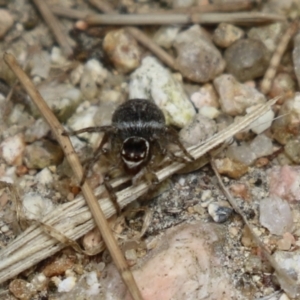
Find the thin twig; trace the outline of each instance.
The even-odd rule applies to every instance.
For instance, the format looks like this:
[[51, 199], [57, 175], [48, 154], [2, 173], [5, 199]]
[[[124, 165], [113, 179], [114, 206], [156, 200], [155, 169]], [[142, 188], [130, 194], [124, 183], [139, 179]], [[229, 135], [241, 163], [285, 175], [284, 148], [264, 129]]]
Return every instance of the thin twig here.
[[234, 199], [231, 195], [227, 188], [226, 188], [218, 171], [214, 159], [211, 160], [211, 165], [218, 180], [220, 186], [229, 202], [237, 213], [241, 216], [244, 222], [250, 231], [253, 238], [256, 243], [262, 250], [264, 255], [268, 260], [271, 265], [275, 270], [278, 278], [283, 288], [289, 295], [292, 288], [293, 289], [292, 293], [295, 298], [295, 294], [299, 293], [299, 287], [297, 283], [286, 271], [282, 269], [270, 253], [269, 253], [264, 244], [255, 233], [254, 229], [250, 223], [247, 219], [245, 215], [239, 207]]
[[[21, 83], [28, 94], [34, 102], [52, 130], [53, 133], [61, 146], [77, 180], [79, 183], [83, 175], [83, 170], [77, 155], [71, 143], [69, 138], [62, 135], [64, 129], [56, 118], [27, 75], [18, 64], [13, 55], [7, 53], [3, 56], [6, 63], [7, 63]], [[81, 189], [95, 221], [102, 235], [104, 241], [112, 257], [112, 258], [118, 269], [122, 278], [133, 298], [134, 299], [142, 299], [141, 295], [134, 278], [121, 252], [104, 215], [96, 199], [92, 190], [86, 181], [82, 186]]]
[[79, 19], [84, 19], [92, 12], [86, 11], [84, 11], [76, 9], [69, 8], [62, 6], [55, 5], [50, 7], [51, 11], [56, 15], [60, 17], [64, 17], [66, 18], [78, 20]]
[[240, 1], [234, 2], [218, 3], [206, 4], [208, 3], [201, 4], [201, 3], [196, 6], [188, 7], [179, 7], [171, 9], [158, 10], [152, 11], [150, 10], [151, 13], [172, 13], [170, 14], [179, 13], [193, 13], [198, 12], [196, 13], [213, 12], [231, 12], [236, 11], [247, 10], [251, 9], [254, 5], [253, 0], [243, 0], [245, 1]]
[[285, 17], [280, 15], [255, 12], [240, 12], [238, 13], [210, 13], [174, 14], [115, 14], [112, 16], [103, 14], [91, 15], [87, 16], [85, 20], [88, 24], [93, 26], [98, 25], [158, 25], [181, 24], [217, 24], [221, 22], [226, 22], [240, 25], [244, 25], [268, 23], [276, 21], [284, 21]]
[[65, 33], [59, 21], [54, 15], [45, 0], [32, 0], [35, 5], [36, 6], [43, 17], [46, 23], [51, 30], [56, 40], [62, 49], [63, 53], [68, 57], [70, 57], [73, 53], [72, 47], [70, 45], [68, 41], [68, 37]]
[[261, 91], [263, 94], [267, 94], [270, 90], [274, 79], [276, 74], [277, 69], [279, 65], [283, 55], [292, 37], [294, 36], [298, 29], [299, 24], [297, 20], [290, 25], [286, 31], [282, 36], [272, 57], [268, 68], [265, 74], [261, 84]]
[[[40, 261], [54, 254], [66, 246], [44, 233], [41, 227], [33, 225], [28, 228], [6, 247], [0, 251], [0, 268], [0, 283], [5, 281], [33, 266]], [[55, 228], [69, 238], [75, 240], [84, 235], [94, 227], [94, 223], [91, 219], [91, 213], [86, 204], [83, 197], [80, 195], [73, 201], [60, 205], [40, 221]], [[188, 151], [197, 159], [201, 157], [219, 145], [223, 143], [238, 132], [248, 127], [254, 121], [267, 112], [277, 99], [273, 99], [260, 107], [240, 120], [199, 145], [189, 148]], [[135, 186], [131, 186], [117, 193], [118, 203], [121, 209], [147, 192], [149, 187], [145, 182]], [[170, 165], [157, 172], [156, 175], [160, 182], [168, 178], [185, 165], [175, 162]], [[103, 198], [98, 201], [107, 219], [115, 213], [114, 204], [107, 198]], [[120, 178], [111, 183], [113, 187], [119, 186], [128, 180], [128, 178]], [[105, 189], [101, 186], [94, 191], [96, 196], [101, 195]]]

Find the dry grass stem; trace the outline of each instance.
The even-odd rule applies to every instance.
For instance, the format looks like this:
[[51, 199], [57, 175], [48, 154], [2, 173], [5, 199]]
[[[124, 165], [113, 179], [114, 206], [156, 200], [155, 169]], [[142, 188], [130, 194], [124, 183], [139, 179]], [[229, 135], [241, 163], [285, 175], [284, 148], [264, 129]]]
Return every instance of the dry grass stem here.
[[[45, 102], [29, 78], [16, 61], [13, 55], [9, 54], [5, 54], [4, 59], [21, 83], [26, 91], [38, 108], [40, 112], [49, 125], [54, 135], [61, 146], [78, 182], [80, 182], [83, 175], [83, 170], [77, 155], [68, 137], [62, 136], [64, 129]], [[104, 241], [120, 274], [132, 296], [135, 299], [142, 299], [140, 292], [124, 257], [115, 239], [98, 202], [87, 182], [82, 185], [82, 192], [89, 207], [95, 222], [97, 225], [102, 235]], [[61, 231], [61, 227], [57, 230]], [[43, 222], [49, 225], [47, 222]]]
[[74, 9], [56, 5], [57, 6], [51, 6], [50, 8], [53, 13], [57, 16], [72, 19], [78, 20], [79, 19], [84, 19], [92, 12], [77, 10], [79, 9]]
[[68, 37], [65, 33], [59, 21], [54, 15], [45, 0], [33, 0], [33, 2], [41, 14], [46, 23], [51, 30], [56, 40], [62, 49], [64, 54], [68, 57], [69, 57], [73, 54], [73, 50], [68, 41]]
[[243, 212], [239, 207], [234, 199], [231, 195], [227, 188], [226, 188], [216, 167], [214, 160], [212, 160], [211, 165], [213, 169], [218, 180], [220, 186], [229, 202], [234, 209], [236, 213], [240, 215], [251, 233], [252, 236], [258, 247], [260, 247], [264, 255], [267, 259], [276, 272], [277, 277], [280, 283], [282, 288], [284, 289], [286, 293], [293, 297], [300, 293], [300, 288], [295, 280], [280, 267], [276, 261], [269, 252], [263, 243], [255, 233], [253, 227], [247, 219], [247, 218]]
[[[0, 253], [1, 260], [0, 261], [0, 283], [5, 281], [17, 275], [21, 272], [61, 250], [65, 245], [45, 233], [41, 227], [36, 224], [29, 227], [4, 249]], [[94, 223], [90, 212], [83, 197], [80, 194], [75, 200], [59, 206], [41, 220], [41, 222], [53, 227], [64, 235], [73, 240], [80, 238], [94, 227]], [[188, 149], [196, 159], [200, 157], [224, 142], [238, 132], [248, 127], [254, 121], [267, 112], [278, 99], [274, 99], [261, 106], [238, 122], [233, 124], [227, 128], [201, 144]], [[140, 196], [147, 192], [148, 188], [147, 183], [141, 183], [136, 186], [131, 186], [117, 193], [119, 206], [122, 208], [138, 198]], [[184, 166], [184, 164], [177, 163], [173, 163], [156, 173], [159, 181], [162, 181]], [[106, 218], [111, 217], [115, 212], [114, 206], [108, 198], [101, 198], [98, 201]], [[120, 178], [112, 182], [113, 187], [116, 187], [128, 180], [128, 178]], [[96, 196], [102, 195], [104, 189], [101, 185], [94, 192]]]
[[274, 79], [276, 74], [277, 69], [279, 65], [283, 55], [292, 37], [294, 36], [298, 29], [299, 25], [298, 21], [295, 21], [290, 25], [286, 31], [282, 36], [274, 53], [270, 61], [270, 62], [269, 66], [264, 76], [263, 80], [261, 84], [261, 92], [265, 94], [267, 94], [270, 90]]
[[237, 13], [210, 13], [174, 14], [116, 14], [112, 15], [100, 14], [95, 14], [87, 16], [85, 20], [88, 24], [93, 26], [98, 25], [158, 25], [181, 24], [189, 24], [193, 23], [198, 24], [216, 24], [224, 22], [241, 25], [246, 25], [268, 23], [278, 21], [284, 21], [285, 17], [275, 14], [271, 14], [256, 12], [241, 12]]

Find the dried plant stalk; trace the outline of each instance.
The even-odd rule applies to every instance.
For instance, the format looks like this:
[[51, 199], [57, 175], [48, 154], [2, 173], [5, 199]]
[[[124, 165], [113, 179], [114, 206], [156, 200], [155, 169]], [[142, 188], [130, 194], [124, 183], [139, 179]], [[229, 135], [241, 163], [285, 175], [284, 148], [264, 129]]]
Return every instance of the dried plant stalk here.
[[[21, 83], [26, 91], [38, 108], [40, 112], [52, 130], [57, 140], [61, 146], [77, 180], [80, 182], [83, 175], [83, 170], [77, 155], [68, 137], [64, 137], [62, 134], [64, 129], [54, 115], [29, 78], [16, 61], [13, 55], [5, 53], [4, 58], [5, 62], [7, 63]], [[89, 207], [95, 222], [97, 225], [102, 235], [104, 241], [120, 274], [130, 293], [133, 299], [143, 299], [137, 286], [134, 278], [120, 249], [115, 239], [103, 213], [96, 199], [92, 190], [86, 181], [81, 187], [82, 192]], [[46, 222], [42, 222], [48, 225], [52, 225]], [[58, 231], [62, 231], [59, 227]]]
[[[5, 281], [17, 275], [28, 268], [33, 266], [40, 261], [54, 254], [66, 246], [45, 233], [42, 228], [37, 225], [33, 225], [28, 228], [4, 249], [0, 253], [0, 283]], [[51, 226], [69, 238], [75, 240], [82, 236], [94, 227], [94, 223], [91, 219], [92, 215], [83, 198], [80, 194], [75, 200], [59, 206], [40, 221]], [[267, 103], [258, 107], [257, 109], [240, 120], [199, 145], [191, 147], [188, 151], [197, 159], [224, 142], [238, 132], [248, 127], [254, 121], [267, 112], [270, 108], [278, 99], [273, 99]], [[146, 183], [141, 182], [138, 186], [131, 186], [117, 193], [118, 202], [121, 209], [142, 195], [146, 193], [149, 187]], [[175, 162], [156, 173], [157, 177], [160, 182], [164, 180], [186, 165]], [[98, 202], [106, 218], [112, 216], [116, 212], [114, 206], [108, 198], [100, 198]], [[115, 187], [125, 182], [129, 178], [121, 178], [111, 183]], [[95, 195], [99, 196], [105, 189], [101, 186], [94, 191]]]
[[261, 92], [265, 94], [266, 94], [270, 91], [272, 83], [275, 77], [278, 66], [291, 38], [293, 37], [298, 29], [299, 25], [298, 21], [294, 21], [288, 28], [281, 38], [275, 51], [270, 61], [269, 67], [268, 68], [264, 76], [263, 80], [261, 84]]
[[86, 17], [85, 21], [90, 25], [158, 25], [181, 24], [189, 24], [193, 23], [200, 24], [217, 24], [221, 22], [226, 22], [241, 25], [245, 25], [267, 23], [277, 21], [284, 21], [285, 17], [275, 14], [269, 14], [257, 12], [240, 12], [238, 13], [210, 13], [176, 14], [115, 14], [111, 15], [101, 14], [93, 14]]
[[70, 57], [73, 53], [73, 51], [68, 41], [68, 38], [64, 32], [64, 31], [59, 21], [53, 14], [45, 0], [33, 0], [33, 2], [43, 17], [46, 23], [51, 30], [56, 40], [62, 49], [64, 53], [67, 57]]

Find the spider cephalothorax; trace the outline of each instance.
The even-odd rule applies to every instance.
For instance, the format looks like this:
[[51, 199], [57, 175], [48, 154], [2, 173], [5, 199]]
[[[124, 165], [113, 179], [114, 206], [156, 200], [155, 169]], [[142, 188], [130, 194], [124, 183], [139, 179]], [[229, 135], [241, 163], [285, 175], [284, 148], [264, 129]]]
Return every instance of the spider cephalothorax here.
[[[112, 117], [112, 124], [116, 129], [115, 137], [112, 141], [112, 149], [118, 152], [118, 149], [113, 149], [121, 144], [120, 154], [123, 162], [124, 169], [131, 174], [135, 174], [150, 161], [157, 142], [159, 137], [163, 135], [166, 127], [164, 115], [158, 107], [152, 102], [146, 100], [134, 99], [126, 102], [117, 108]], [[119, 140], [119, 143], [113, 140]]]
[[[177, 132], [171, 127], [166, 125], [164, 115], [158, 106], [149, 100], [139, 99], [132, 99], [119, 106], [113, 114], [112, 119], [112, 123], [110, 126], [94, 127], [85, 128], [71, 133], [65, 133], [66, 135], [77, 134], [85, 132], [105, 132], [104, 136], [95, 154], [94, 158], [90, 161], [86, 170], [89, 170], [91, 166], [103, 156], [110, 160], [113, 167], [108, 171], [105, 177], [105, 184], [109, 192], [112, 192], [112, 187], [109, 185], [108, 180], [112, 169], [118, 168], [125, 173], [133, 176], [138, 175], [140, 171], [144, 174], [145, 179], [154, 183], [156, 182], [154, 172], [161, 164], [165, 156], [178, 161], [193, 160], [193, 157], [188, 153], [179, 140]], [[175, 144], [185, 155], [177, 156], [168, 148], [169, 144]], [[85, 171], [81, 184], [84, 182], [86, 175]], [[103, 147], [106, 143], [110, 144], [108, 148]], [[116, 200], [115, 195], [110, 196]]]

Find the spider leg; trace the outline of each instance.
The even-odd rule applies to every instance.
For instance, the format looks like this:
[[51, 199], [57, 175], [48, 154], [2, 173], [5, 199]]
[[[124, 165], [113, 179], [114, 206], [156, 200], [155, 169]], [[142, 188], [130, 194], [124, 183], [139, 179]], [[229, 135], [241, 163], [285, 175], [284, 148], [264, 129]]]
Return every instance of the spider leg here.
[[103, 148], [104, 144], [108, 141], [108, 135], [109, 134], [105, 133], [97, 149], [96, 149], [94, 157], [84, 166], [84, 170], [82, 178], [80, 182], [80, 186], [82, 186], [86, 179], [88, 171], [92, 168], [92, 167], [100, 158], [103, 154], [104, 156], [107, 154], [104, 150]]
[[[185, 157], [189, 158], [190, 161], [194, 161], [195, 160], [193, 156], [189, 153], [180, 141], [177, 133], [172, 127], [168, 126], [166, 130], [166, 137], [169, 142], [177, 145], [183, 153], [184, 153]], [[181, 158], [170, 151], [166, 151], [172, 154], [170, 156], [176, 160], [181, 159]], [[183, 161], [182, 160], [178, 162], [187, 162], [186, 161], [186, 159], [183, 159]]]
[[105, 132], [105, 133], [109, 132], [113, 133], [117, 131], [117, 129], [113, 126], [98, 126], [94, 127], [89, 127], [74, 131], [70, 131], [70, 132], [65, 131], [61, 134], [65, 136], [70, 136], [75, 135], [86, 132], [90, 133], [94, 133], [96, 132], [100, 133], [101, 132]]

